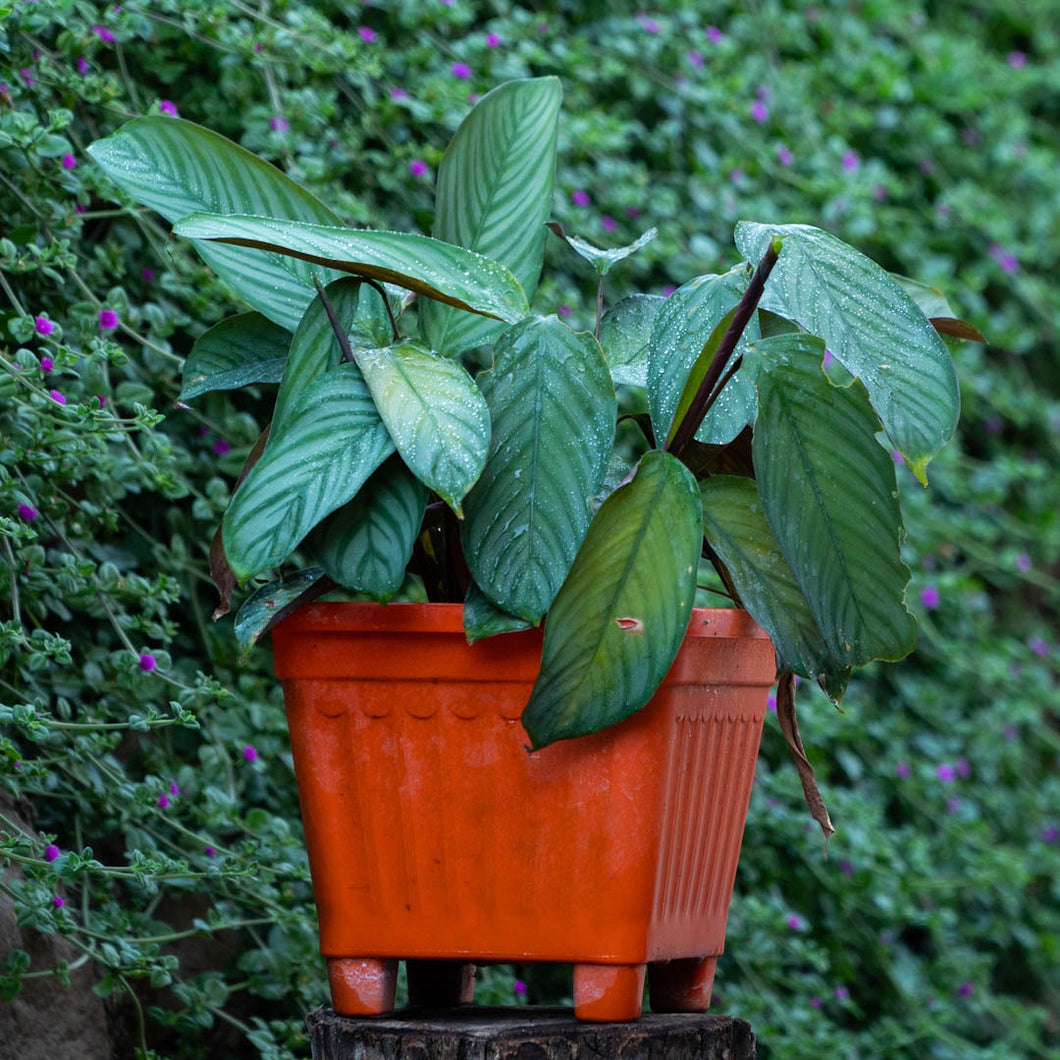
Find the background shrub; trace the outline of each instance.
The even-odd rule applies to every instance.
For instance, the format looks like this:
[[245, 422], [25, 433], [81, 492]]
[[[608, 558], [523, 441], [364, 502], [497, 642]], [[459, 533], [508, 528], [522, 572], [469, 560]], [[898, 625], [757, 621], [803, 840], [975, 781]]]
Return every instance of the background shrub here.
[[[956, 347], [964, 410], [959, 438], [932, 465], [928, 494], [900, 472], [921, 646], [902, 667], [881, 666], [854, 682], [841, 715], [807, 689], [801, 728], [839, 830], [824, 860], [775, 725], [768, 724], [717, 992], [721, 1009], [752, 1020], [764, 1057], [1037, 1057], [1060, 1046], [1060, 809], [1057, 659], [1060, 559], [1057, 241], [1060, 54], [1053, 5], [870, 0], [860, 3], [561, 4], [544, 14], [511, 2], [237, 3], [41, 0], [0, 11], [0, 598], [0, 884], [24, 929], [64, 936], [79, 956], [55, 967], [35, 967], [21, 948], [0, 956], [0, 993], [8, 1000], [34, 979], [90, 967], [121, 1054], [306, 1056], [302, 1014], [326, 997], [282, 710], [265, 647], [238, 667], [229, 617], [214, 627], [205, 549], [259, 424], [252, 390], [175, 407], [181, 363], [198, 333], [239, 306], [157, 218], [127, 203], [85, 156], [84, 146], [138, 113], [175, 113], [214, 128], [283, 167], [355, 225], [429, 230], [436, 165], [470, 98], [511, 77], [558, 73], [566, 89], [554, 217], [599, 244], [627, 243], [654, 224], [660, 236], [615, 274], [610, 300], [633, 288], [660, 291], [735, 262], [730, 231], [737, 218], [820, 224], [895, 270], [939, 286], [991, 342]], [[536, 307], [589, 327], [594, 309], [594, 279], [554, 240]], [[532, 1001], [561, 999], [568, 987], [553, 969], [520, 968]], [[511, 1001], [515, 971], [488, 969], [480, 999]]]

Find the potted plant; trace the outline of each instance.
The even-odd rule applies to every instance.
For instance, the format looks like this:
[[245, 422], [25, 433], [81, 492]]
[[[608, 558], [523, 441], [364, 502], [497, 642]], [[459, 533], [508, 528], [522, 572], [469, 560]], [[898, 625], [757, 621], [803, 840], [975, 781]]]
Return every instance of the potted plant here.
[[[550, 77], [504, 83], [479, 101], [458, 129], [439, 167], [433, 236], [354, 229], [274, 167], [204, 128], [164, 116], [135, 119], [89, 151], [131, 198], [162, 213], [252, 308], [205, 331], [185, 363], [182, 401], [216, 389], [279, 383], [270, 425], [252, 451], [210, 553], [223, 615], [235, 585], [259, 580], [296, 554], [312, 564], [259, 588], [240, 609], [235, 631], [246, 646], [272, 628], [278, 676], [283, 679], [315, 892], [336, 1009], [376, 1013], [392, 1006], [397, 957], [407, 958], [413, 999], [467, 999], [472, 959], [574, 961], [576, 1013], [586, 1019], [635, 1018], [648, 964], [654, 1008], [705, 1009], [722, 940], [769, 686], [779, 677], [777, 709], [815, 817], [831, 831], [794, 723], [795, 675], [814, 680], [838, 703], [853, 666], [905, 656], [914, 645], [894, 464], [901, 457], [918, 478], [956, 427], [959, 389], [941, 333], [971, 336], [937, 293], [892, 275], [817, 227], [740, 222], [735, 233], [742, 262], [724, 274], [697, 276], [668, 297], [635, 294], [605, 308], [605, 275], [649, 240], [606, 251], [549, 227], [600, 276], [596, 327], [590, 334], [530, 311], [548, 236], [561, 90]], [[698, 587], [727, 596], [728, 609], [693, 609]], [[312, 603], [335, 589], [370, 602]]]

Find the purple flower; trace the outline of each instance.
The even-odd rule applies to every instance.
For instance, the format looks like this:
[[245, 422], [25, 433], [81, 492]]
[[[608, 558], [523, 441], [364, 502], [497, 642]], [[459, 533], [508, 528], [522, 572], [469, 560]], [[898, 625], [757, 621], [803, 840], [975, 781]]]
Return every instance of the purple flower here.
[[41, 370], [46, 373], [52, 371], [54, 367], [54, 363], [51, 357], [45, 356], [41, 358], [40, 363]]
[[852, 172], [858, 169], [860, 165], [860, 158], [856, 151], [848, 150], [842, 155], [841, 162], [843, 169], [848, 172]]
[[572, 312], [571, 306], [565, 304], [561, 304], [557, 309], [558, 316], [565, 317], [569, 317]]
[[212, 448], [214, 453], [219, 456], [222, 456], [228, 453], [232, 448], [230, 443], [226, 440], [222, 438], [218, 438], [213, 444]]
[[105, 331], [113, 331], [119, 326], [119, 317], [117, 312], [111, 309], [104, 308], [99, 311], [99, 326]]
[[676, 286], [672, 284], [668, 284], [663, 287], [661, 293], [664, 297], [668, 298], [677, 290]]
[[780, 164], [786, 167], [792, 165], [794, 160], [794, 155], [788, 147], [782, 144], [777, 147], [777, 154]]
[[708, 26], [706, 32], [707, 39], [712, 43], [716, 44], [721, 42], [725, 38], [723, 33], [717, 26]]
[[909, 763], [903, 761], [896, 764], [895, 769], [896, 775], [901, 779], [907, 779], [911, 774], [911, 768]]
[[1018, 730], [1016, 726], [1012, 725], [1005, 725], [1002, 730], [1002, 734], [1005, 739], [1010, 741], [1018, 739]]
[[601, 225], [605, 232], [611, 233], [615, 231], [617, 227], [617, 223], [614, 218], [608, 215], [603, 215], [601, 218]]
[[1025, 553], [1021, 553], [1016, 557], [1015, 564], [1018, 570], [1024, 572], [1031, 570], [1032, 562], [1030, 556]]
[[767, 122], [769, 118], [769, 110], [765, 103], [760, 100], [756, 100], [751, 106], [751, 115], [754, 121], [761, 124]]
[[826, 348], [824, 354], [822, 365], [824, 368], [828, 368], [834, 360], [834, 356], [830, 350]]
[[50, 863], [55, 861], [61, 854], [60, 848], [54, 844], [48, 844], [44, 853], [44, 860]]
[[150, 653], [145, 652], [140, 654], [138, 664], [141, 671], [149, 673], [155, 670], [157, 663], [155, 657]]
[[49, 392], [50, 397], [57, 403], [64, 406], [67, 402], [65, 397], [62, 393], [55, 389], [51, 389]]
[[776, 713], [777, 709], [777, 697], [775, 692], [770, 692], [767, 697], [767, 709], [772, 712]]
[[955, 796], [948, 796], [946, 802], [946, 812], [953, 815], [959, 811], [961, 804], [960, 799]]
[[1005, 274], [1013, 275], [1019, 271], [1019, 263], [1017, 258], [998, 243], [993, 243], [989, 248], [988, 252]]
[[920, 598], [923, 605], [927, 610], [934, 610], [938, 608], [940, 601], [940, 594], [938, 588], [934, 585], [928, 585], [920, 592]]
[[46, 316], [38, 315], [34, 321], [36, 332], [43, 336], [50, 335], [54, 329], [54, 324]]
[[55, 895], [52, 900], [53, 906], [58, 909], [62, 909], [65, 905], [64, 899], [59, 895]]
[[79, 57], [76, 62], [76, 68], [81, 75], [86, 75], [90, 68], [89, 62], [83, 57]]
[[1048, 826], [1042, 829], [1041, 836], [1042, 840], [1048, 844], [1054, 844], [1060, 841], [1060, 827], [1054, 826]]
[[500, 37], [496, 34], [492, 32], [487, 34], [486, 41], [487, 47], [492, 49], [498, 47], [501, 43]]
[[106, 402], [106, 396], [100, 394], [95, 396], [98, 403], [99, 408], [101, 409], [105, 406]]
[[641, 210], [637, 207], [633, 206], [625, 207], [625, 213], [628, 218], [634, 219], [641, 214]]
[[959, 985], [957, 992], [958, 996], [963, 998], [971, 995], [974, 991], [974, 984], [969, 981], [964, 981]]
[[1028, 642], [1028, 646], [1032, 653], [1040, 657], [1045, 657], [1049, 655], [1050, 649], [1049, 643], [1039, 636], [1034, 636]]
[[836, 1000], [841, 1001], [849, 1000], [850, 994], [848, 988], [844, 986], [839, 986], [835, 988], [834, 993]]
[[17, 510], [20, 517], [27, 522], [31, 522], [37, 519], [39, 514], [36, 508], [30, 505], [23, 503], [19, 503]]
[[256, 42], [253, 47], [254, 52], [258, 53], [264, 50], [264, 44], [260, 42]]
[[698, 50], [691, 50], [686, 55], [687, 62], [694, 67], [703, 67], [705, 64], [704, 56]]
[[904, 457], [902, 455], [898, 450], [892, 450], [891, 454], [892, 460], [896, 465], [904, 465], [905, 463]]
[[808, 1003], [815, 1009], [821, 1009], [823, 1006], [823, 1000], [818, 997], [812, 997]]
[[204, 854], [208, 857], [215, 857], [217, 853], [216, 849], [208, 845], [204, 847]]
[[148, 268], [143, 268], [141, 272], [141, 276], [144, 281], [148, 283], [155, 281], [155, 275], [152, 269]]
[[65, 153], [61, 159], [61, 166], [65, 169], [73, 169], [77, 167], [77, 160], [74, 155], [70, 153]]
[[254, 762], [259, 760], [259, 754], [255, 748], [251, 745], [246, 745], [243, 749], [242, 755], [247, 762]]
[[1026, 66], [1027, 58], [1025, 52], [1014, 50], [1008, 53], [1007, 60], [1009, 67], [1016, 69]]
[[361, 39], [367, 43], [374, 43], [377, 39], [377, 33], [369, 27], [365, 26], [360, 26], [358, 29], [358, 33]]
[[936, 767], [937, 778], [945, 783], [951, 783], [956, 777], [956, 772], [953, 766], [947, 763], [943, 763]]
[[743, 180], [744, 176], [744, 171], [737, 166], [730, 170], [728, 177], [731, 183], [736, 183]]
[[571, 192], [570, 198], [573, 204], [580, 207], [587, 207], [590, 203], [590, 198], [587, 192], [581, 189], [577, 189]]
[[27, 67], [19, 69], [19, 73], [27, 87], [32, 87], [34, 84], [34, 79], [31, 69]]
[[409, 173], [416, 177], [423, 177], [428, 171], [428, 165], [422, 160], [416, 159], [409, 162]]
[[159, 107], [161, 114], [173, 117], [179, 117], [178, 109], [175, 103], [170, 100], [165, 99], [160, 101]]
[[178, 785], [175, 780], [171, 780], [169, 787], [169, 793], [175, 796], [180, 795], [180, 790]]
[[403, 100], [409, 98], [409, 93], [405, 90], [398, 87], [393, 87], [389, 93], [392, 100]]
[[103, 43], [113, 43], [115, 40], [115, 35], [110, 29], [98, 24], [92, 25], [92, 30]]
[[843, 875], [850, 878], [854, 873], [854, 865], [848, 860], [845, 859], [840, 862], [840, 868]]
[[472, 76], [472, 72], [470, 67], [464, 62], [455, 62], [450, 65], [450, 73], [456, 78], [460, 80], [469, 80]]
[[803, 926], [802, 918], [795, 914], [792, 914], [787, 917], [785, 922], [787, 927], [792, 930], [801, 930]]
[[513, 994], [517, 997], [526, 997], [528, 990], [527, 985], [522, 979], [515, 979], [513, 983]]
[[636, 18], [641, 27], [649, 34], [657, 34], [659, 30], [659, 24], [653, 19], [642, 12], [636, 15]]
[[170, 803], [169, 796], [165, 793], [161, 793], [157, 799], [157, 806], [162, 809], [165, 809], [169, 807]]
[[269, 125], [272, 130], [282, 133], [286, 133], [290, 128], [288, 120], [281, 115], [277, 115], [270, 118]]
[[961, 756], [955, 761], [955, 766], [958, 776], [965, 779], [970, 777], [972, 771], [970, 763], [967, 758]]

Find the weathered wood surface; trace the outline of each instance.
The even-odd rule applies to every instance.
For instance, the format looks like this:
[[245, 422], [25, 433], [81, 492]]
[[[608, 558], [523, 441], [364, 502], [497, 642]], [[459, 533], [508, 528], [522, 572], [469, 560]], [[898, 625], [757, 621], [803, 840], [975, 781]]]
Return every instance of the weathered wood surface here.
[[633, 1023], [595, 1024], [575, 1021], [571, 1009], [538, 1007], [496, 1008], [470, 1006], [445, 1010], [405, 1011], [382, 1017], [346, 1018], [322, 1007], [309, 1013], [307, 1020], [314, 1060], [754, 1060], [757, 1051], [750, 1025], [741, 1020], [706, 1014], [646, 1014]]

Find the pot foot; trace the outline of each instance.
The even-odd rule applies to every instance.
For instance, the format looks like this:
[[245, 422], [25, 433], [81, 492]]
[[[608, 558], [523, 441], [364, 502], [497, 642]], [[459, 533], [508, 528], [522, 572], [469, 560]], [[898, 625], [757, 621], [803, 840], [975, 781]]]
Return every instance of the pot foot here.
[[378, 1015], [394, 1010], [398, 962], [394, 959], [352, 958], [327, 958], [328, 974], [333, 1006], [336, 1013], [346, 1016]]
[[708, 1011], [717, 961], [717, 957], [678, 959], [650, 964], [648, 968], [649, 994], [652, 1012], [659, 1013], [703, 1012]]
[[579, 963], [574, 965], [574, 992], [575, 1013], [576, 1019], [594, 1022], [630, 1021], [638, 1018], [641, 1013], [646, 965], [606, 965]]
[[406, 963], [409, 1004], [427, 1008], [443, 1008], [473, 1003], [476, 968], [474, 964], [457, 960], [430, 960], [408, 959]]

